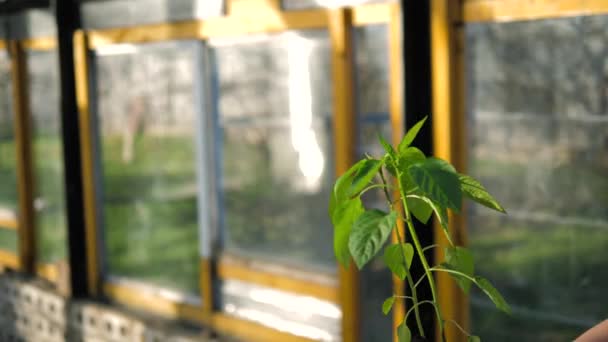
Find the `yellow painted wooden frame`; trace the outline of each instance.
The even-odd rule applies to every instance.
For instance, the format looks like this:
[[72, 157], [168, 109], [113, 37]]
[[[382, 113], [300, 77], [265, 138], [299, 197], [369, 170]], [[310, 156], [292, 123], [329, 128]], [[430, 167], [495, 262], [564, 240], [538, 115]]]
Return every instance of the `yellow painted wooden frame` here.
[[[448, 0], [432, 0], [431, 4], [432, 94], [433, 114], [432, 119], [434, 155], [450, 162], [461, 172], [465, 172], [466, 164], [466, 133], [464, 105], [463, 62], [463, 27], [459, 24], [461, 20], [461, 7], [458, 1]], [[444, 273], [435, 274], [437, 280], [439, 301], [445, 319], [452, 319], [458, 322], [467, 331], [469, 326], [469, 315], [468, 300], [448, 274]], [[450, 212], [449, 218], [454, 244], [466, 245], [466, 234], [463, 215], [456, 216]], [[440, 247], [434, 249], [436, 260], [444, 260], [443, 248], [449, 244], [440, 226], [436, 224], [434, 229], [435, 241]], [[453, 325], [446, 325], [446, 336], [448, 341], [466, 341], [466, 336]]]
[[18, 228], [18, 224], [17, 220], [11, 219], [4, 219], [0, 218], [0, 229], [13, 230], [17, 230]]
[[57, 49], [58, 45], [57, 42], [56, 37], [50, 36], [52, 37], [41, 37], [25, 39], [20, 41], [20, 43], [24, 50], [28, 50], [45, 51]]
[[608, 1], [602, 0], [465, 0], [463, 6], [463, 21], [468, 22], [496, 21], [503, 22], [508, 21], [529, 20], [577, 16], [608, 14]]
[[[251, 12], [245, 11], [250, 5], [240, 0], [232, 0], [229, 9], [231, 15], [226, 17], [124, 28], [84, 31], [76, 32], [74, 39], [78, 106], [80, 114], [83, 180], [87, 237], [89, 291], [93, 295], [104, 294], [121, 303], [150, 310], [159, 313], [199, 321], [207, 321], [220, 331], [225, 331], [251, 338], [250, 329], [266, 331], [264, 341], [276, 341], [295, 340], [295, 336], [213, 312], [212, 281], [211, 277], [213, 266], [210, 260], [201, 260], [200, 284], [203, 301], [202, 307], [191, 307], [179, 309], [181, 304], [168, 302], [154, 296], [142, 296], [125, 286], [101, 282], [99, 271], [98, 230], [95, 210], [96, 204], [93, 174], [91, 115], [89, 105], [88, 52], [106, 45], [144, 43], [184, 39], [202, 40], [213, 37], [226, 37], [304, 29], [328, 29], [331, 37], [336, 121], [335, 137], [336, 145], [336, 172], [341, 175], [354, 161], [354, 98], [352, 42], [351, 27], [385, 23], [391, 25], [391, 41], [395, 42], [400, 40], [399, 8], [398, 4], [368, 4], [349, 9], [317, 9], [283, 12], [278, 9], [276, 0], [267, 0], [268, 7]], [[359, 315], [358, 278], [355, 268], [339, 271], [339, 286], [308, 282], [274, 274], [250, 270], [245, 267], [230, 265], [220, 261], [218, 271], [219, 278], [233, 278], [316, 297], [340, 303], [343, 311], [343, 341], [358, 342]], [[391, 123], [397, 137], [401, 135], [403, 125], [401, 95], [401, 90], [394, 91], [393, 87], [402, 87], [400, 77], [391, 77]], [[391, 52], [391, 66], [393, 73], [400, 68], [401, 56], [396, 47]], [[402, 319], [403, 310], [396, 310], [396, 319]], [[37, 46], [50, 46], [50, 42], [38, 42]], [[265, 3], [259, 0], [255, 3]]]
[[22, 268], [21, 263], [18, 256], [14, 254], [4, 250], [0, 250], [0, 267], [7, 267], [12, 269], [19, 270]]
[[[404, 105], [403, 92], [404, 88], [403, 79], [403, 59], [401, 39], [402, 35], [402, 25], [400, 8], [398, 4], [393, 4], [390, 8], [390, 19], [388, 36], [389, 48], [389, 105], [392, 136], [392, 142], [394, 146], [398, 145], [404, 133], [405, 122], [404, 121]], [[398, 298], [393, 305], [393, 332], [404, 321], [406, 309], [405, 302], [402, 298]], [[405, 288], [404, 281], [394, 275], [392, 275], [394, 294], [405, 296]], [[397, 227], [402, 237], [405, 237], [404, 223], [398, 219]], [[392, 232], [392, 242], [397, 243], [399, 242], [396, 232]], [[401, 210], [401, 202], [396, 203], [397, 210]], [[393, 338], [394, 342], [398, 342], [398, 337], [393, 333]], [[397, 190], [394, 196], [400, 196]]]
[[[122, 28], [117, 28], [87, 31], [89, 39], [88, 45], [89, 49], [96, 49], [103, 46], [124, 43], [147, 43], [160, 41], [185, 39], [202, 40], [210, 38], [240, 36], [249, 34], [281, 32], [288, 30], [327, 28], [329, 21], [329, 11], [325, 9], [317, 9], [280, 12], [274, 8], [258, 8], [245, 13], [249, 15], [242, 14], [225, 17], [210, 18], [203, 20], [192, 20], [173, 23], [165, 23]], [[352, 25], [359, 26], [391, 22], [391, 10], [397, 4], [368, 4], [352, 8], [353, 14]], [[264, 2], [262, 0], [254, 2]]]
[[[309, 278], [304, 275], [296, 278], [292, 276], [279, 274], [275, 272], [260, 269], [241, 260], [232, 259], [220, 259], [218, 266], [218, 276], [222, 279], [233, 279], [252, 283], [260, 285], [318, 298], [335, 303], [339, 303], [339, 290], [335, 279], [325, 279], [317, 281], [313, 280], [321, 278], [316, 274], [309, 274]], [[310, 272], [300, 272], [304, 274]]]
[[15, 116], [14, 124], [15, 137], [17, 152], [17, 176], [19, 199], [18, 222], [18, 250], [20, 263], [24, 271], [34, 273], [35, 269], [35, 257], [36, 251], [34, 227], [33, 190], [33, 177], [31, 151], [31, 117], [29, 107], [29, 97], [27, 83], [27, 74], [24, 51], [19, 41], [10, 41], [9, 46], [12, 56], [13, 107]]
[[[352, 24], [352, 11], [348, 9], [338, 9], [330, 12], [330, 20], [329, 24], [332, 47], [332, 62], [334, 105], [334, 140], [335, 174], [339, 176], [346, 172], [355, 161], [355, 133], [354, 72]], [[359, 299], [359, 275], [352, 261], [347, 270], [339, 265], [340, 301], [343, 315], [342, 322], [342, 337], [345, 342], [359, 341], [360, 314]]]
[[100, 293], [100, 277], [99, 266], [100, 264], [98, 246], [98, 227], [97, 227], [95, 187], [93, 147], [94, 145], [92, 133], [92, 115], [89, 103], [89, 81], [88, 37], [83, 31], [77, 31], [74, 36], [74, 59], [76, 75], [76, 89], [80, 136], [83, 189], [84, 211], [85, 222], [87, 261], [87, 285], [90, 296], [98, 296]]

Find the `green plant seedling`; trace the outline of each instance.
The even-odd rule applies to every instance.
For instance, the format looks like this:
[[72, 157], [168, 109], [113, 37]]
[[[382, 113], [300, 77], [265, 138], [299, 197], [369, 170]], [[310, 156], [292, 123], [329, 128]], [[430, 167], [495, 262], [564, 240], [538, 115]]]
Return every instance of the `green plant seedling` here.
[[[443, 316], [437, 298], [437, 291], [433, 273], [444, 272], [453, 277], [464, 292], [468, 293], [472, 285], [479, 287], [499, 309], [510, 314], [510, 307], [501, 295], [486, 278], [476, 275], [472, 253], [464, 247], [455, 245], [451, 237], [448, 221], [448, 209], [460, 214], [463, 196], [496, 211], [506, 213], [504, 209], [478, 181], [469, 176], [458, 173], [451, 164], [441, 159], [425, 156], [423, 152], [411, 145], [426, 120], [426, 117], [410, 129], [396, 148], [379, 136], [380, 142], [386, 152], [379, 159], [368, 156], [355, 164], [336, 180], [330, 200], [329, 212], [334, 228], [334, 252], [339, 262], [346, 268], [352, 258], [358, 269], [362, 268], [384, 248], [383, 260], [394, 275], [407, 283], [411, 296], [406, 297], [412, 300], [404, 319], [395, 332], [400, 342], [410, 342], [413, 335], [423, 337], [429, 333], [424, 331], [420, 316], [419, 307], [425, 303], [434, 306], [442, 337], [446, 323], [454, 323], [466, 336], [469, 341], [480, 341], [480, 338], [465, 331], [454, 321]], [[450, 244], [445, 250], [445, 260], [437, 265], [430, 265], [424, 254], [424, 250], [433, 246], [422, 246], [413, 223], [413, 217], [426, 224], [434, 214]], [[365, 208], [360, 197], [370, 189], [382, 188], [387, 204], [387, 211]], [[432, 300], [419, 301], [416, 288], [426, 278], [431, 290]], [[418, 257], [425, 273], [420, 279], [411, 279], [410, 266], [414, 257]], [[405, 296], [393, 295], [382, 304], [382, 311], [388, 315], [397, 299]], [[406, 242], [396, 227], [399, 220], [403, 221], [409, 232], [410, 241]], [[405, 322], [411, 312], [415, 315], [416, 327], [413, 333]], [[389, 237], [394, 230], [399, 240], [384, 247]], [[399, 198], [393, 199], [391, 193], [398, 194]]]

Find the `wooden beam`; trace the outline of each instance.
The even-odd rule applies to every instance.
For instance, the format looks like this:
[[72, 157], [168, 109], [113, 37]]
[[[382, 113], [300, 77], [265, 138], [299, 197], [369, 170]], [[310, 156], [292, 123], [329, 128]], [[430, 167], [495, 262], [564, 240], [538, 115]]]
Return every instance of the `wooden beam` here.
[[3, 267], [7, 267], [16, 270], [20, 270], [21, 268], [21, 264], [18, 256], [9, 252], [2, 250], [0, 250], [0, 265]]
[[[311, 296], [339, 304], [339, 293], [338, 288], [335, 284], [331, 284], [307, 280], [303, 277], [297, 278], [252, 268], [244, 264], [233, 262], [220, 261], [218, 265], [218, 276], [222, 279], [234, 279], [287, 291], [299, 294]], [[314, 278], [313, 274], [309, 279]]]
[[131, 308], [142, 310], [161, 315], [167, 318], [174, 319], [181, 319], [195, 323], [208, 324], [210, 317], [205, 315], [202, 307], [176, 301], [162, 296], [156, 293], [128, 285], [109, 282], [105, 282], [103, 285], [103, 294], [113, 301]]
[[501, 22], [555, 18], [578, 16], [599, 15], [608, 14], [608, 1], [602, 0], [499, 0], [466, 0], [463, 5], [463, 20], [466, 22], [483, 22], [487, 21], [496, 22]]
[[85, 227], [86, 235], [85, 239], [87, 258], [87, 277], [88, 291], [90, 295], [95, 296], [99, 294], [100, 274], [100, 264], [98, 247], [97, 207], [95, 190], [94, 161], [94, 146], [92, 130], [92, 114], [89, 101], [89, 68], [87, 36], [83, 31], [77, 31], [74, 36], [74, 59], [76, 74], [76, 89], [77, 103], [79, 115], [79, 124], [81, 155], [82, 184], [84, 204]]
[[219, 314], [219, 313], [212, 316], [212, 327], [221, 333], [243, 339], [244, 341], [259, 342], [283, 342], [287, 341], [292, 342], [312, 342], [313, 340], [282, 332], [281, 331], [252, 322], [240, 319], [224, 314]]
[[17, 230], [18, 228], [18, 223], [16, 219], [8, 218], [0, 218], [0, 229]]
[[210, 38], [239, 36], [251, 34], [281, 32], [288, 30], [294, 30], [326, 28], [328, 23], [328, 11], [320, 9], [285, 12], [269, 11], [260, 12], [258, 16], [251, 12], [248, 16], [243, 15], [227, 17], [210, 18], [203, 21], [197, 20], [130, 27], [89, 31], [89, 48], [94, 49], [108, 45], [124, 43], [143, 43], [183, 39], [197, 39], [202, 40]]
[[36, 251], [34, 225], [32, 156], [31, 145], [31, 117], [29, 105], [29, 98], [27, 80], [27, 67], [23, 47], [16, 41], [12, 41], [8, 44], [12, 54], [13, 107], [15, 115], [14, 125], [17, 162], [17, 177], [19, 200], [18, 220], [19, 224], [17, 228], [18, 238], [18, 251], [21, 265], [25, 271], [32, 273], [35, 271], [35, 255]]
[[[431, 30], [433, 117], [432, 121], [433, 131], [433, 143], [434, 155], [452, 163], [459, 171], [463, 171], [466, 164], [465, 153], [465, 127], [463, 70], [463, 34], [462, 27], [458, 25], [461, 19], [459, 2], [450, 0], [431, 0]], [[467, 331], [469, 326], [468, 309], [468, 300], [448, 274], [441, 273], [436, 275], [440, 304], [444, 317], [455, 320]], [[454, 243], [461, 245], [466, 244], [466, 239], [463, 216], [457, 216], [450, 214], [450, 229]], [[445, 258], [443, 254], [444, 247], [449, 245], [439, 224], [435, 224], [434, 234], [436, 242], [440, 247], [434, 249], [436, 263], [444, 262]], [[446, 325], [446, 336], [448, 341], [466, 341], [466, 336], [452, 325]]]
[[361, 26], [379, 24], [387, 24], [391, 22], [393, 9], [395, 7], [399, 8], [399, 5], [396, 3], [371, 3], [373, 4], [368, 4], [356, 6], [352, 8], [353, 16], [353, 26]]
[[[403, 73], [402, 34], [401, 7], [397, 4], [392, 4], [390, 8], [390, 18], [388, 34], [389, 64], [389, 106], [392, 136], [392, 144], [396, 147], [399, 143], [404, 133], [405, 122], [404, 117], [404, 86]], [[405, 301], [401, 298], [396, 300], [393, 306], [393, 332], [403, 322], [405, 315]], [[404, 281], [397, 277], [393, 273], [393, 293], [401, 296], [405, 296], [405, 288]], [[397, 227], [401, 237], [406, 237], [403, 221], [398, 220]], [[399, 243], [397, 232], [392, 232], [392, 243]], [[403, 210], [399, 201], [396, 205], [397, 210]], [[398, 342], [397, 334], [393, 334], [393, 341]], [[399, 196], [398, 189], [393, 196]]]
[[38, 50], [45, 51], [57, 49], [58, 46], [56, 37], [39, 37], [37, 38], [33, 38], [22, 40], [21, 43], [25, 51], [26, 50]]
[[[354, 77], [352, 31], [352, 11], [348, 9], [331, 10], [329, 24], [332, 49], [333, 90], [334, 98], [334, 119], [335, 175], [339, 176], [346, 172], [355, 161], [355, 139], [354, 134], [355, 130]], [[343, 315], [342, 321], [343, 342], [354, 342], [359, 341], [360, 314], [359, 297], [359, 277], [353, 261], [347, 270], [338, 264], [339, 272], [340, 303]]]

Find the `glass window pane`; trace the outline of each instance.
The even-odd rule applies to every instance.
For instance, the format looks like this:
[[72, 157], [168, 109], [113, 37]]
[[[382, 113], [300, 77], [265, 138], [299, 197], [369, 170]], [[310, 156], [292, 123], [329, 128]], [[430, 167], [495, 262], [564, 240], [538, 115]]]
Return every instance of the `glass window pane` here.
[[12, 104], [12, 95], [11, 64], [10, 59], [6, 51], [0, 51], [0, 178], [1, 182], [0, 191], [0, 217], [5, 218], [14, 218], [18, 203], [17, 185], [16, 164], [16, 152], [14, 130], [14, 116]]
[[[391, 137], [391, 128], [389, 112], [388, 47], [387, 38], [388, 34], [387, 25], [374, 25], [355, 28], [355, 37], [355, 55], [357, 87], [358, 129], [359, 134], [358, 143], [359, 157], [362, 158], [366, 153], [376, 157], [385, 154], [378, 141], [378, 133], [390, 141]], [[392, 337], [392, 315], [384, 315], [380, 309], [384, 300], [393, 294], [392, 277], [380, 254], [369, 263], [360, 273], [360, 299], [365, 318], [362, 322], [362, 341], [390, 341]], [[369, 208], [374, 207], [385, 209], [385, 199], [382, 191], [369, 191], [363, 197], [365, 206]]]
[[333, 8], [349, 6], [355, 6], [363, 4], [372, 3], [380, 3], [395, 2], [395, 0], [282, 0], [283, 8], [290, 10], [306, 9], [311, 8]]
[[56, 51], [31, 51], [27, 53], [28, 81], [30, 96], [30, 105], [32, 117], [32, 142], [35, 185], [34, 202], [37, 246], [39, 262], [53, 262], [64, 259], [66, 255], [66, 227], [64, 185], [63, 157], [61, 133], [59, 90], [58, 60]]
[[195, 46], [190, 43], [157, 43], [159, 44], [113, 46], [96, 51], [98, 109], [103, 191], [103, 217], [108, 273], [113, 276], [120, 276], [191, 293], [198, 293], [199, 266], [196, 161], [196, 148], [195, 137], [197, 123], [194, 94], [196, 73]]
[[315, 341], [339, 341], [342, 314], [339, 305], [309, 296], [304, 296], [294, 293], [234, 280], [225, 280], [222, 285], [221, 291], [222, 299], [222, 311], [241, 319], [253, 321], [259, 324], [287, 333], [308, 338]]
[[607, 250], [608, 240], [608, 157], [608, 72], [606, 56], [608, 52], [608, 16], [599, 16], [512, 23], [467, 25], [468, 107], [470, 161], [469, 169], [505, 206], [509, 214], [505, 216], [474, 206], [469, 211], [470, 242], [479, 261], [479, 273], [492, 279], [515, 309], [511, 318], [495, 312], [491, 304], [479, 292], [471, 295], [474, 332], [491, 341], [561, 341], [572, 340], [583, 331], [605, 318], [608, 299], [603, 293], [608, 286]]
[[243, 256], [256, 256], [278, 262], [293, 263], [307, 267], [318, 267], [331, 272], [335, 271], [332, 242], [332, 230], [326, 209], [332, 181], [331, 81], [329, 43], [327, 33], [323, 31], [293, 32], [269, 36], [252, 36], [240, 41], [217, 41], [214, 46], [219, 84], [219, 119], [222, 138], [221, 155], [225, 250]]
[[7, 251], [11, 252], [15, 254], [18, 252], [18, 247], [17, 234], [15, 230], [0, 229], [0, 250]]

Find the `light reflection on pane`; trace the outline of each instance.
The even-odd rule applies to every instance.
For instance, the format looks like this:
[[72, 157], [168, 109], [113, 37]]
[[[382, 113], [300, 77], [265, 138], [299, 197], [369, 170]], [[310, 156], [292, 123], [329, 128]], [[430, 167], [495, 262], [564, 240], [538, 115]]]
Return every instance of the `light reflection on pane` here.
[[319, 341], [338, 341], [340, 322], [342, 315], [339, 305], [319, 299], [234, 280], [225, 280], [221, 290], [223, 299], [222, 310], [229, 314], [245, 320], [250, 320], [277, 330]]
[[473, 332], [493, 341], [563, 341], [572, 339], [605, 317], [608, 302], [603, 294], [608, 285], [608, 271], [606, 267], [608, 238], [608, 157], [608, 95], [606, 54], [608, 50], [608, 38], [605, 33], [608, 17], [598, 16], [504, 24], [486, 24], [470, 25], [467, 31], [469, 112], [470, 154], [469, 170], [504, 204], [509, 214], [501, 216], [474, 206], [469, 213], [470, 241], [478, 261], [479, 273], [492, 279], [514, 308], [514, 315], [509, 317], [496, 313], [489, 302], [478, 292], [472, 295]]
[[30, 96], [30, 106], [32, 117], [32, 140], [35, 187], [34, 202], [38, 255], [38, 262], [53, 262], [66, 258], [66, 231], [63, 158], [60, 115], [58, 62], [56, 51], [32, 51], [27, 53], [28, 81]]
[[283, 8], [290, 10], [304, 9], [311, 8], [316, 8], [320, 7], [325, 8], [333, 8], [349, 6], [355, 6], [370, 3], [388, 3], [395, 2], [395, 0], [282, 0]]
[[[384, 152], [378, 141], [378, 134], [391, 141], [391, 130], [388, 104], [389, 100], [388, 84], [388, 44], [387, 39], [388, 33], [386, 25], [372, 25], [355, 28], [355, 58], [357, 86], [356, 91], [358, 114], [358, 145], [359, 157], [369, 154], [376, 157], [382, 156]], [[385, 264], [380, 255], [373, 259], [360, 273], [360, 300], [365, 319], [361, 322], [361, 341], [390, 341], [392, 329], [392, 315], [383, 315], [381, 309], [383, 301], [393, 294], [391, 274]], [[366, 208], [376, 207], [385, 210], [385, 199], [382, 191], [369, 191], [363, 197]]]
[[193, 45], [188, 43], [159, 43], [146, 45], [128, 45], [114, 46], [98, 51], [96, 61], [98, 84], [99, 121], [103, 175], [103, 208], [108, 272], [114, 276], [126, 277], [151, 284], [198, 294], [198, 248], [196, 158], [194, 137], [196, 125], [194, 94], [195, 61]]
[[326, 208], [333, 175], [331, 144], [331, 91], [328, 38], [326, 33], [314, 31], [305, 33], [292, 32], [271, 36], [252, 36], [245, 40], [213, 42], [219, 82], [219, 120], [223, 138], [222, 145], [223, 208], [226, 250], [242, 256], [255, 256], [279, 262], [302, 264], [307, 267], [320, 267], [332, 273], [335, 269], [332, 244], [332, 231]]

